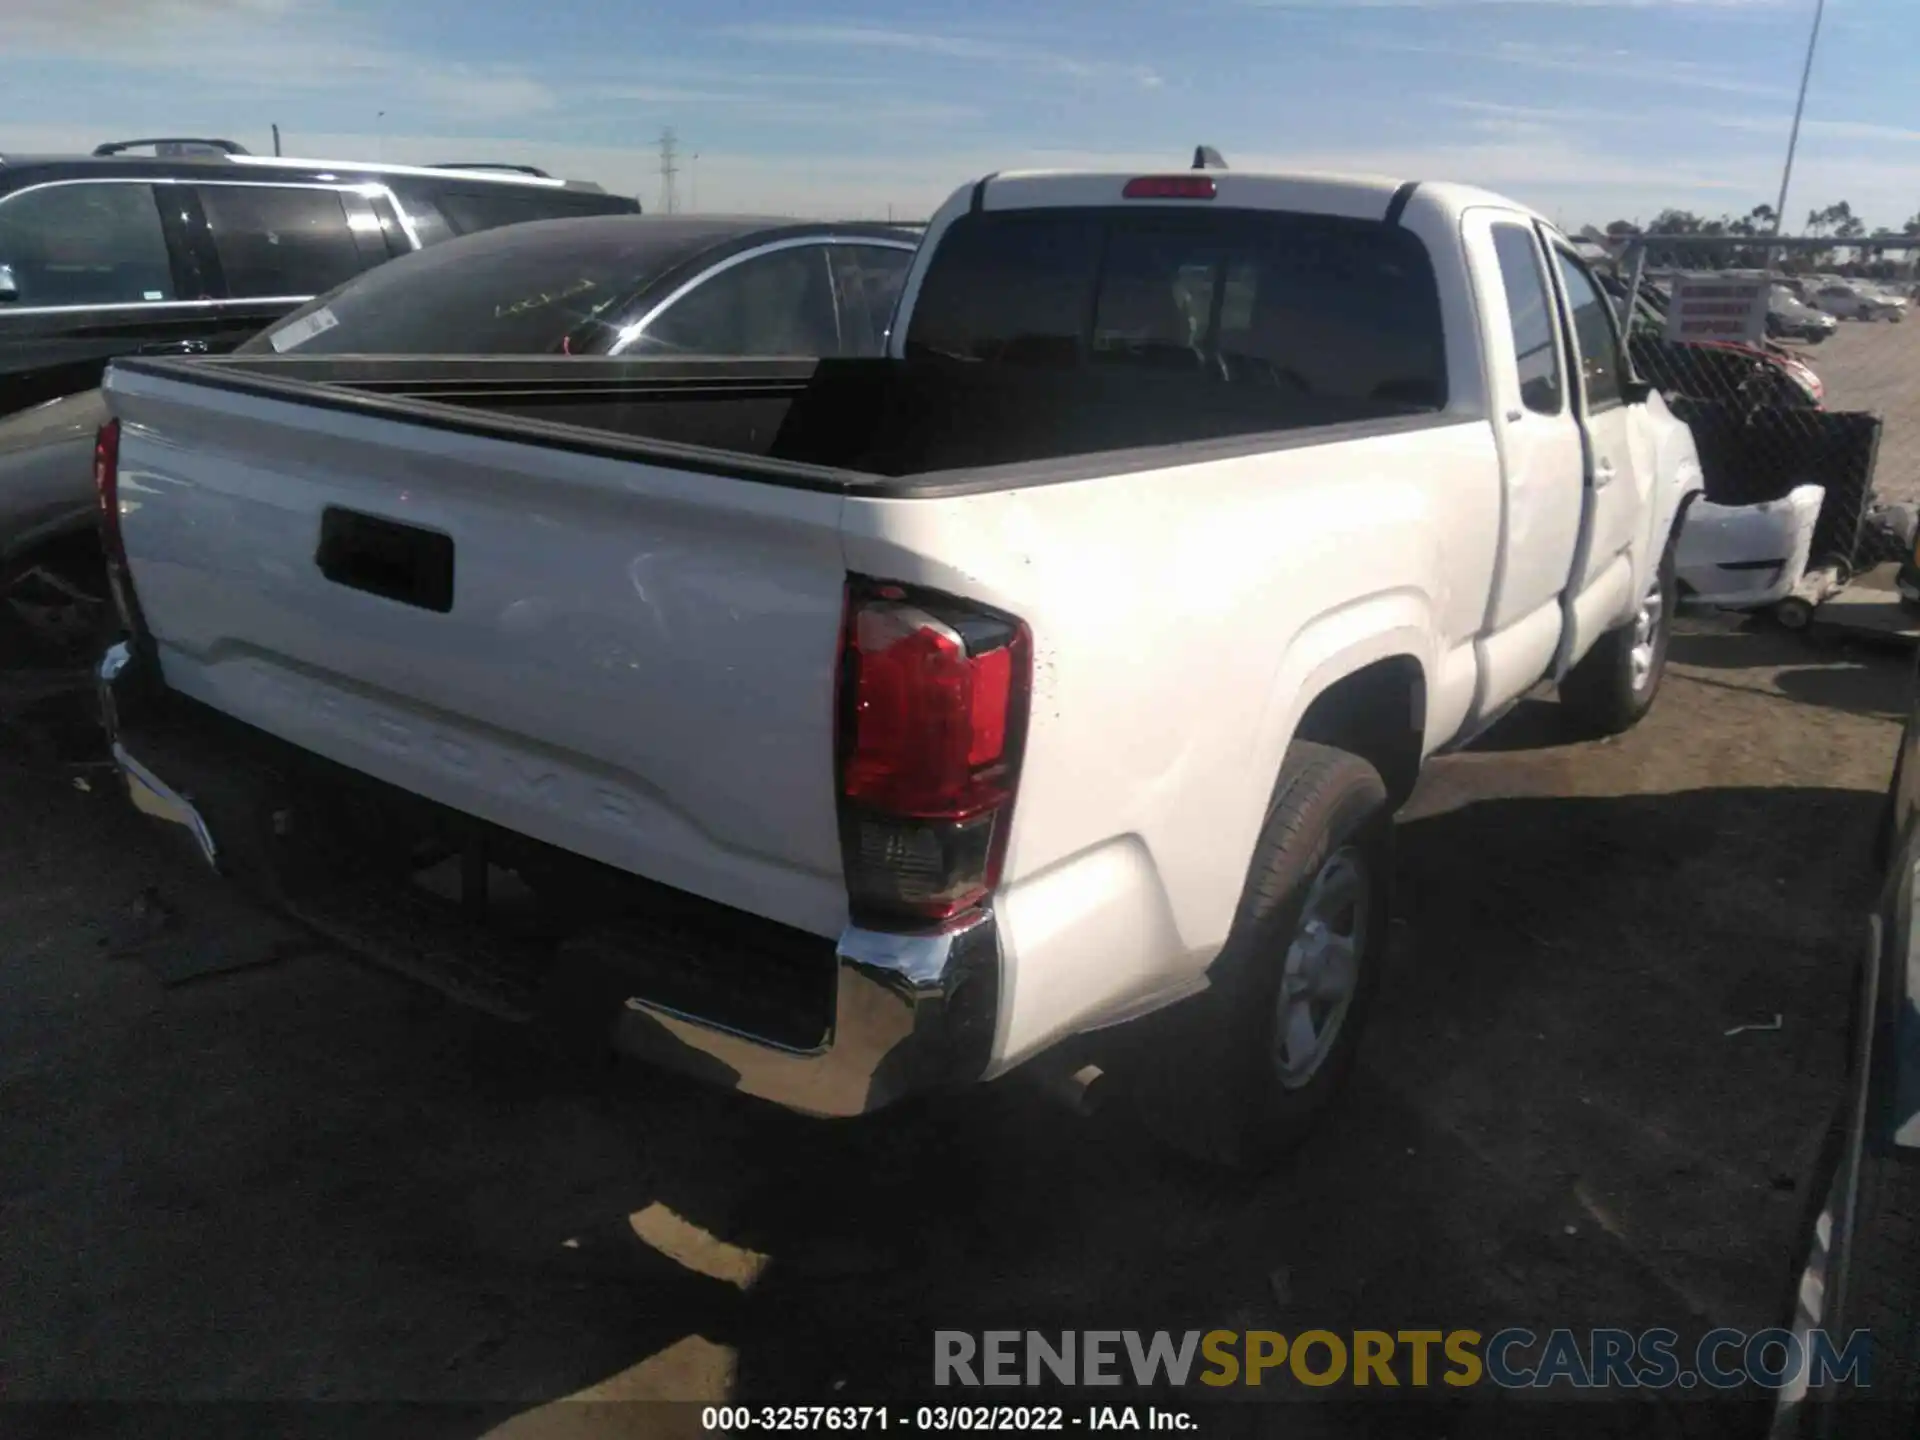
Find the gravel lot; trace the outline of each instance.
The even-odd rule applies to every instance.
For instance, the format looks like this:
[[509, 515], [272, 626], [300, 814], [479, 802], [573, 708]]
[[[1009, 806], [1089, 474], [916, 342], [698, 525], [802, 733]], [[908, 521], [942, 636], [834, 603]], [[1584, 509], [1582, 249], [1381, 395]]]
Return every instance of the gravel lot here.
[[[1865, 853], [1905, 687], [1901, 662], [1699, 620], [1678, 641], [1668, 687], [1648, 724], [1614, 744], [1560, 744], [1552, 703], [1530, 703], [1479, 751], [1436, 764], [1405, 824], [1395, 966], [1350, 1099], [1290, 1167], [1261, 1184], [1208, 1184], [1152, 1150], [1119, 1103], [1083, 1119], [1016, 1080], [919, 1112], [827, 1127], [641, 1071], [567, 1065], [508, 1029], [333, 956], [292, 947], [108, 794], [39, 763], [0, 773], [0, 1186], [0, 1382], [10, 1400], [297, 1399], [462, 1401], [381, 1427], [365, 1412], [318, 1408], [349, 1432], [458, 1436], [694, 1433], [698, 1413], [553, 1405], [562, 1398], [732, 1397], [776, 1403], [924, 1396], [933, 1328], [1436, 1326], [1765, 1326], [1780, 1316], [1805, 1176], [1838, 1089], [1846, 987], [1871, 889]], [[1554, 1408], [1553, 1433], [1753, 1434], [1753, 1412], [1674, 1396], [1619, 1416], [1591, 1405]], [[184, 1433], [258, 1433], [258, 1411], [199, 1409], [48, 1418], [43, 1433], [151, 1435], [171, 1415]], [[1289, 1435], [1437, 1434], [1462, 1432], [1330, 1403], [1288, 1407]], [[116, 958], [116, 940], [153, 886], [179, 919], [142, 957]], [[1544, 1434], [1539, 1410], [1507, 1405], [1469, 1433]], [[1273, 1413], [1245, 1405], [1208, 1432], [1268, 1433]], [[177, 985], [166, 979], [212, 956], [242, 969]], [[1778, 1032], [1723, 1033], [1780, 1014]]]

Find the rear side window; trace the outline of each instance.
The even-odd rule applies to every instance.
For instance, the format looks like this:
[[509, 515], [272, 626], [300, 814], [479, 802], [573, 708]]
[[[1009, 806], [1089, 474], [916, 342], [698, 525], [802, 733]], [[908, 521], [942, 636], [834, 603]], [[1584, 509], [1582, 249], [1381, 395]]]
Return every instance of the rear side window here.
[[1446, 400], [1445, 356], [1437, 290], [1430, 261], [1416, 236], [1380, 223], [1280, 212], [1190, 213], [1157, 208], [1150, 211], [1033, 212], [963, 216], [941, 240], [914, 309], [906, 350], [971, 360], [1165, 369], [1306, 395], [1414, 408], [1440, 408]]
[[49, 185], [23, 191], [0, 202], [0, 264], [12, 270], [16, 297], [0, 303], [0, 311], [21, 307], [119, 305], [163, 302], [177, 298], [169, 253], [151, 185], [117, 182]]
[[884, 346], [904, 280], [913, 257], [912, 250], [873, 245], [841, 244], [829, 248], [840, 307], [844, 354], [877, 354]]
[[1613, 321], [1613, 311], [1584, 266], [1563, 250], [1554, 251], [1572, 315], [1574, 335], [1590, 411], [1604, 409], [1623, 402], [1622, 378], [1626, 371]]
[[1496, 223], [1491, 229], [1511, 322], [1511, 337], [1518, 366], [1521, 398], [1526, 408], [1541, 415], [1558, 415], [1564, 407], [1563, 380], [1551, 301], [1538, 247], [1531, 232], [1520, 225]]
[[228, 295], [235, 298], [310, 296], [330, 289], [366, 269], [370, 261], [356, 241], [340, 193], [326, 189], [245, 185], [210, 185], [197, 187], [225, 278]]
[[633, 353], [682, 353], [718, 356], [832, 356], [840, 353], [836, 317], [824, 245], [808, 244], [778, 250], [730, 265], [706, 278], [650, 322], [632, 346]]

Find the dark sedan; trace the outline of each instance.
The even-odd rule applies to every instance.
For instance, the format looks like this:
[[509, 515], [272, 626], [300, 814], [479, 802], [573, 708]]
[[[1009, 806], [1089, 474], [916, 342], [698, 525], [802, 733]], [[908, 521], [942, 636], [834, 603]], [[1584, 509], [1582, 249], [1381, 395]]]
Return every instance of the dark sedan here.
[[315, 300], [241, 347], [241, 353], [468, 355], [572, 354], [577, 355], [855, 356], [879, 354], [918, 237], [892, 227], [713, 216], [627, 216], [536, 222], [457, 240], [379, 268]]

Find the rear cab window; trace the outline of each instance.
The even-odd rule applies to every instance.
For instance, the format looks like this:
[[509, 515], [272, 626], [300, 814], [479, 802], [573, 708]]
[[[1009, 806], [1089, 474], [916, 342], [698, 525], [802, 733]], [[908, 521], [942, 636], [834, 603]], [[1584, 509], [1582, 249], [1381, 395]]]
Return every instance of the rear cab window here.
[[989, 212], [960, 217], [940, 240], [913, 309], [904, 351], [912, 355], [1059, 367], [1122, 367], [1182, 372], [1219, 381], [1402, 411], [1443, 409], [1448, 393], [1439, 294], [1430, 258], [1416, 235], [1380, 222], [1286, 212], [1230, 211], [1202, 213], [1155, 207], [1138, 209]]
[[1516, 223], [1496, 222], [1490, 227], [1509, 314], [1512, 346], [1517, 366], [1522, 403], [1533, 413], [1550, 416], [1560, 414], [1564, 407], [1564, 388], [1553, 302], [1538, 244], [1530, 228]]

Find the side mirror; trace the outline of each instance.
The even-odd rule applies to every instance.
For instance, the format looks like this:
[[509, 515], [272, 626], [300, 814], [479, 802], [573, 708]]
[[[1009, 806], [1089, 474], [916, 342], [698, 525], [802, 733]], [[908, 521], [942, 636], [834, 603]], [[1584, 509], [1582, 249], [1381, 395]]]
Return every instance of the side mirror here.
[[1621, 384], [1621, 392], [1624, 403], [1631, 405], [1645, 404], [1654, 395], [1656, 387], [1650, 382], [1636, 377], [1624, 380]]
[[12, 302], [19, 300], [19, 288], [11, 266], [0, 263], [0, 302]]
[[1522, 383], [1520, 392], [1523, 404], [1531, 411], [1548, 414], [1557, 413], [1560, 408], [1560, 390], [1555, 378], [1550, 376], [1539, 376]]

